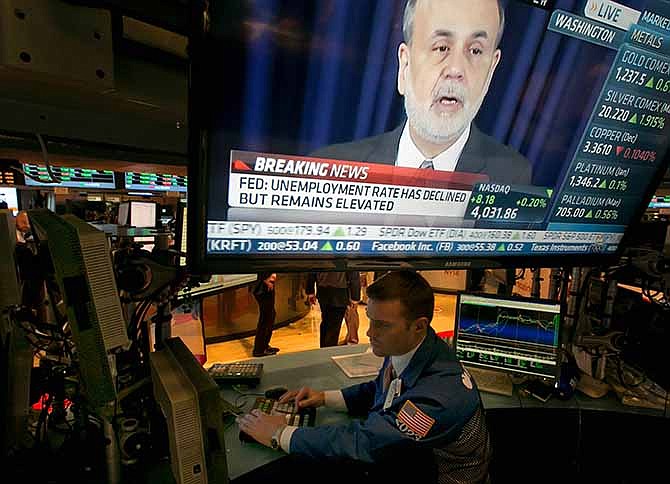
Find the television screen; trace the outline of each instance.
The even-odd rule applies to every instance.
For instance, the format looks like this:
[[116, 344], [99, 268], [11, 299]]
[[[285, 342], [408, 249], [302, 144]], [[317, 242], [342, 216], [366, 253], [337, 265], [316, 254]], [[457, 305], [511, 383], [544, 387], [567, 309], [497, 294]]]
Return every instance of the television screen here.
[[655, 195], [652, 198], [648, 206], [649, 210], [650, 209], [670, 208], [670, 196], [660, 196]]
[[54, 186], [76, 188], [116, 189], [114, 171], [106, 170], [99, 170], [82, 168], [60, 167], [52, 167], [52, 171], [58, 181], [54, 181], [48, 172], [47, 168], [43, 166], [31, 164], [23, 164], [23, 169], [26, 174], [25, 180], [26, 186]]
[[189, 175], [195, 186], [190, 195], [191, 254], [196, 268], [210, 272], [239, 272], [274, 267], [289, 270], [407, 266], [422, 268], [493, 266], [583, 265], [612, 261], [619, 251], [630, 223], [639, 219], [666, 168], [670, 106], [670, 3], [662, 0], [611, 2], [601, 0], [544, 2], [480, 0], [412, 1], [385, 0], [358, 2], [235, 1], [209, 2], [206, 13], [194, 11], [190, 122], [191, 135]]
[[137, 172], [125, 172], [125, 189], [130, 190], [170, 191], [187, 193], [188, 176], [183, 176], [167, 174], [141, 173]]
[[15, 217], [18, 212], [18, 201], [17, 192], [16, 188], [0, 187], [0, 209], [6, 209], [11, 211]]

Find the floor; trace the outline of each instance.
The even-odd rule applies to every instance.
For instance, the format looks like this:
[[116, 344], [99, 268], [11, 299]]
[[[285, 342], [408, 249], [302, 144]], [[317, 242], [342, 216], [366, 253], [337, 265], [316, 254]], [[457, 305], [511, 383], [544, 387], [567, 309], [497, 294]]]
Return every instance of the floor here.
[[[272, 346], [280, 348], [282, 354], [319, 348], [319, 335], [320, 313], [318, 305], [313, 307], [307, 316], [284, 327], [274, 330], [271, 342]], [[207, 366], [217, 362], [229, 362], [252, 358], [253, 336], [242, 339], [207, 345]], [[449, 334], [453, 331], [455, 316], [456, 295], [436, 294], [436, 304], [432, 326], [436, 332]], [[360, 323], [359, 332], [359, 343], [368, 345], [369, 341], [366, 335], [369, 325], [365, 310], [365, 304], [360, 304], [358, 310]], [[340, 335], [340, 342], [346, 337], [346, 327], [343, 323]]]

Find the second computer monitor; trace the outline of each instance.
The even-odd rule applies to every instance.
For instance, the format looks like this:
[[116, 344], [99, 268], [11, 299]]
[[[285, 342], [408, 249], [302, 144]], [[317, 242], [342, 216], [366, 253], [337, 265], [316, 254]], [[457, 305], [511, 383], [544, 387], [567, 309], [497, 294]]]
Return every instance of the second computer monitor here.
[[552, 379], [556, 378], [559, 348], [560, 304], [553, 302], [515, 298], [502, 298], [490, 295], [461, 294], [458, 299], [456, 321], [456, 348], [459, 359], [466, 364]]

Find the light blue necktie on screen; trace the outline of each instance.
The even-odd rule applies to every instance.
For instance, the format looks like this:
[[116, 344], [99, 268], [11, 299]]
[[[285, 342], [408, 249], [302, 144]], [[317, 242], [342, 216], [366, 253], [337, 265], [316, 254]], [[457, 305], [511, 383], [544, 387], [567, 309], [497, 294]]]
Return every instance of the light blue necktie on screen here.
[[422, 169], [428, 169], [432, 170], [434, 169], [433, 162], [432, 160], [428, 159], [423, 161], [419, 168]]

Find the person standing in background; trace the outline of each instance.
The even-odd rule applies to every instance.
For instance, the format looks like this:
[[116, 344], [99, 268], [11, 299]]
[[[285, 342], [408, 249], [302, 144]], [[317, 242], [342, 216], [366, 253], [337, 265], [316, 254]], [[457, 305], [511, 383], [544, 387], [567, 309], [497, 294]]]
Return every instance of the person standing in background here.
[[15, 220], [16, 232], [16, 239], [17, 243], [25, 244], [30, 234], [31, 229], [28, 216], [26, 211], [20, 211], [17, 215]]
[[279, 348], [272, 347], [269, 345], [276, 316], [275, 305], [275, 293], [276, 273], [263, 272], [258, 275], [258, 282], [253, 291], [254, 296], [258, 302], [259, 308], [259, 316], [252, 355], [258, 357], [273, 355], [279, 352]]
[[320, 326], [320, 347], [337, 346], [341, 325], [347, 309], [352, 302], [360, 300], [360, 276], [358, 271], [343, 272], [309, 273], [306, 291], [309, 297], [310, 304], [315, 304], [318, 297], [322, 318]]
[[346, 309], [344, 318], [347, 331], [346, 339], [344, 340], [342, 344], [358, 344], [359, 340], [358, 331], [360, 323], [359, 316], [357, 310], [359, 301], [351, 299], [349, 304]]

